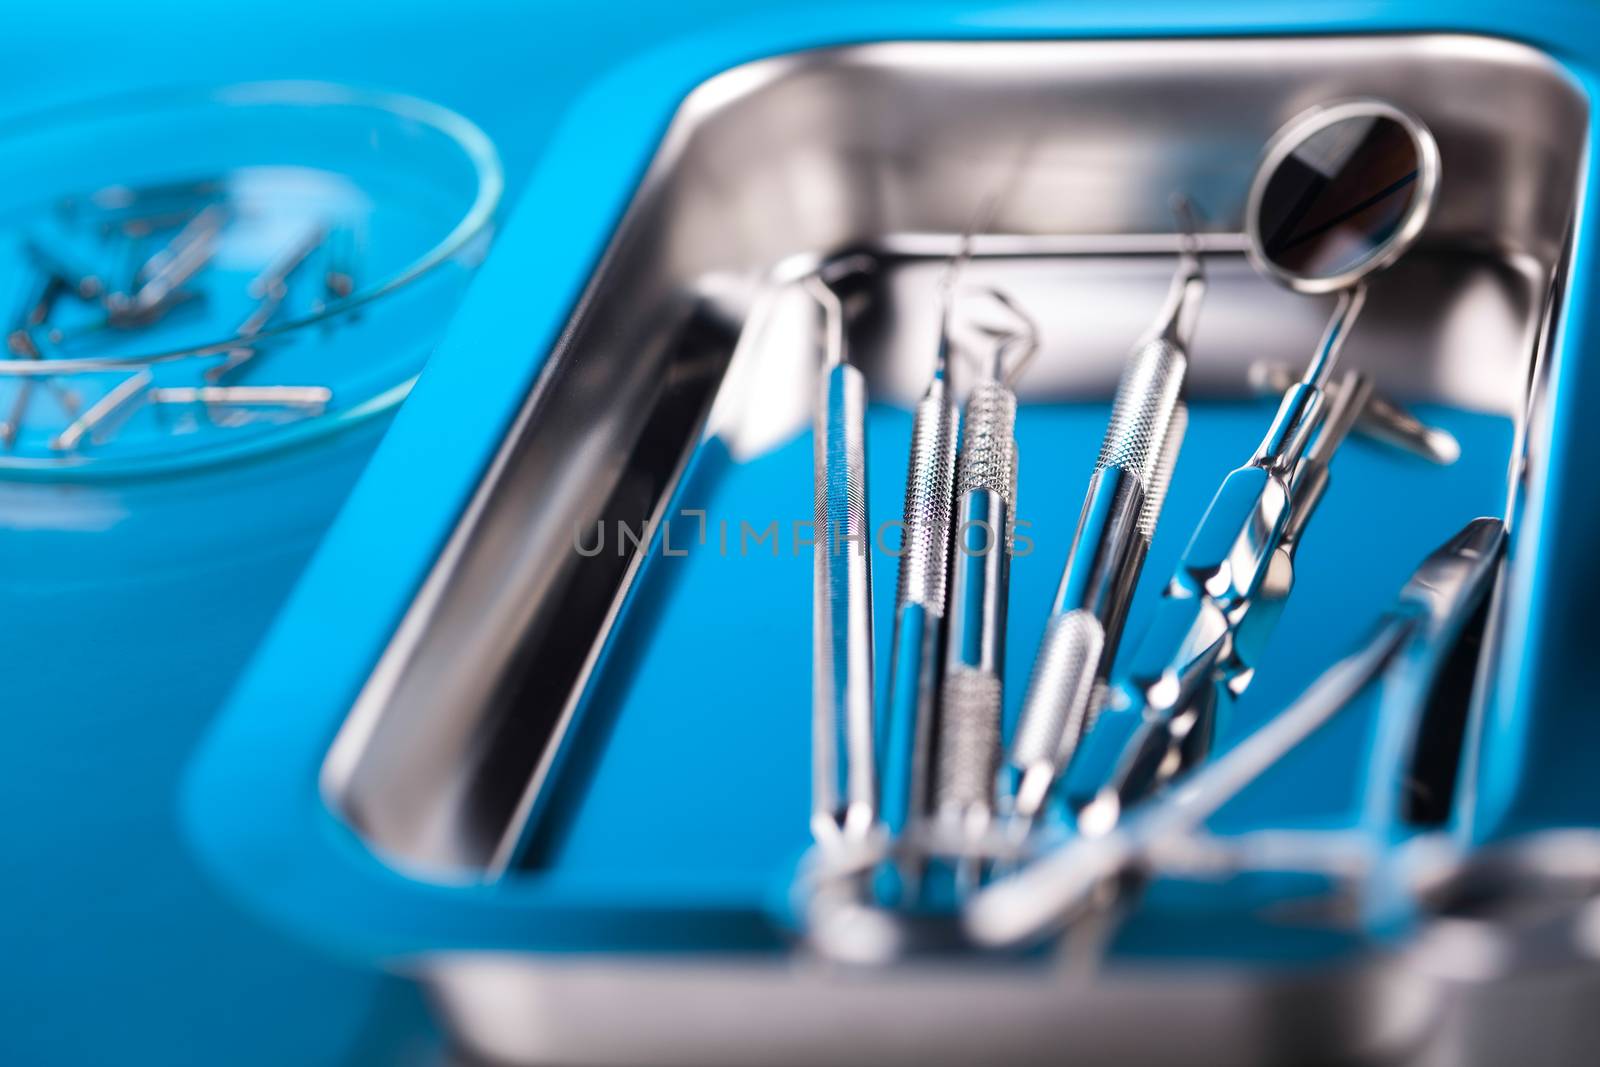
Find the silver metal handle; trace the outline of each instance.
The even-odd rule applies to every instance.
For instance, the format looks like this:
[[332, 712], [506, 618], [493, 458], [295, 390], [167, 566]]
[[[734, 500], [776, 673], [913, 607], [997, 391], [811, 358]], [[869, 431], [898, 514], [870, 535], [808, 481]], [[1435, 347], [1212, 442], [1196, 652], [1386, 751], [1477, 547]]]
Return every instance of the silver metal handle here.
[[1010, 762], [1022, 775], [1013, 801], [1016, 815], [1029, 820], [1040, 811], [1057, 774], [1069, 762], [1081, 736], [1089, 727], [1106, 634], [1101, 624], [1090, 612], [1080, 609], [1052, 617], [1036, 657], [1023, 709], [1011, 747]]
[[1125, 367], [1113, 401], [1112, 412], [1064, 570], [1045, 637], [1038, 652], [1009, 758], [1020, 777], [1013, 800], [1013, 812], [1023, 827], [1041, 810], [1055, 779], [1070, 762], [1085, 731], [1092, 725], [1095, 697], [1115, 653], [1187, 424], [1187, 411], [1181, 400], [1188, 362], [1180, 323], [1193, 322], [1194, 306], [1205, 292], [1197, 261], [1186, 256], [1152, 339], [1136, 348]]
[[903, 536], [896, 600], [897, 607], [919, 603], [936, 616], [944, 615], [948, 578], [950, 519], [957, 457], [955, 444], [958, 420], [956, 409], [949, 401], [945, 379], [936, 377], [915, 410], [903, 516]]
[[836, 296], [815, 278], [807, 283], [827, 315], [828, 355], [821, 373], [814, 444], [815, 498], [813, 741], [814, 752], [813, 831], [823, 842], [837, 836], [858, 840], [869, 834], [876, 820], [877, 792], [874, 746], [870, 532], [867, 509], [865, 417], [867, 400], [865, 381], [859, 370], [844, 361], [843, 313]]
[[[1244, 490], [1230, 497], [1227, 482], [1191, 545], [1162, 609], [1164, 620], [1191, 619], [1187, 630], [1158, 625], [1152, 632], [1155, 650], [1168, 649], [1147, 659], [1143, 649], [1134, 670], [1143, 705], [1143, 718], [1094, 802], [1080, 814], [1080, 828], [1099, 831], [1121, 816], [1122, 812], [1206, 756], [1223, 701], [1241, 693], [1294, 582], [1294, 556], [1302, 532], [1327, 489], [1331, 458], [1350, 431], [1371, 393], [1367, 378], [1354, 372], [1345, 375], [1325, 406], [1318, 402], [1320, 432], [1313, 441], [1278, 456], [1298, 455], [1285, 481], [1274, 463], [1244, 468], [1229, 477]], [[1232, 533], [1231, 554], [1214, 555]], [[1228, 504], [1247, 506], [1246, 520]]]
[[1382, 679], [1383, 705], [1379, 718], [1395, 720], [1371, 765], [1372, 788], [1381, 795], [1368, 815], [1380, 831], [1403, 774], [1404, 741], [1412, 738], [1416, 712], [1426, 703], [1441, 664], [1471, 614], [1487, 594], [1505, 548], [1505, 527], [1499, 519], [1475, 519], [1420, 564], [1364, 646], [1327, 670], [1297, 700], [1219, 758], [1103, 835], [1074, 838], [1017, 874], [980, 892], [967, 906], [964, 925], [978, 943], [994, 946], [1016, 945], [1045, 936], [1092, 906], [1100, 889], [1124, 870], [1150, 864], [1161, 849], [1194, 833], [1211, 815]]
[[937, 692], [937, 665], [941, 624], [946, 608], [950, 555], [950, 520], [955, 478], [958, 413], [950, 402], [942, 361], [915, 413], [903, 516], [902, 544], [890, 669], [889, 718], [882, 813], [887, 829], [894, 834], [923, 813], [928, 797], [928, 779]]
[[938, 772], [935, 790], [938, 808], [942, 815], [963, 819], [990, 812], [999, 752], [1002, 680], [991, 671], [959, 667], [946, 675], [941, 695]]
[[1159, 845], [1192, 830], [1335, 715], [1394, 659], [1410, 627], [1388, 622], [1366, 647], [1332, 667], [1296, 702], [1185, 784], [1121, 827], [1101, 836], [1078, 836], [1014, 876], [981, 891], [967, 906], [963, 924], [978, 943], [996, 947], [1022, 944], [1051, 933], [1091, 906], [1103, 885], [1149, 856]]
[[958, 496], [956, 540], [946, 644], [946, 675], [938, 716], [938, 739], [933, 804], [940, 818], [967, 826], [992, 814], [1001, 739], [1001, 703], [1010, 549], [1010, 523], [1016, 488], [1015, 395], [1001, 382], [991, 379], [978, 384], [967, 402], [957, 476]]

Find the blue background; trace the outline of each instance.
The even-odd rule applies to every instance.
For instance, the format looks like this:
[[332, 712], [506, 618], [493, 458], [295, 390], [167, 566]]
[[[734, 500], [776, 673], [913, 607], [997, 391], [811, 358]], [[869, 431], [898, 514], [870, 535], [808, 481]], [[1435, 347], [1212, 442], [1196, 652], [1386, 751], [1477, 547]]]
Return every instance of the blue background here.
[[[145, 499], [110, 530], [70, 537], [27, 529], [20, 516], [31, 504], [0, 487], [0, 607], [9, 621], [0, 660], [7, 693], [0, 714], [0, 810], [6, 813], [0, 893], [0, 1063], [310, 1064], [431, 1060], [438, 1045], [414, 991], [354, 963], [335, 962], [244, 915], [203, 877], [179, 837], [177, 798], [183, 766], [376, 441], [376, 427], [291, 470], [247, 468], [242, 477], [282, 477], [293, 508], [251, 512], [262, 550], [207, 567], [204, 530], [161, 553], [170, 523], [193, 532], [228, 486], [206, 478], [173, 491], [190, 502], [177, 515]], [[0, 112], [11, 115], [138, 88], [284, 78], [322, 79], [411, 93], [451, 107], [476, 121], [499, 147], [514, 199], [561, 109], [595, 71], [693, 18], [692, 8], [642, 5], [625, 19], [597, 19], [591, 5], [480, 3], [151, 3], [134, 6], [93, 0], [74, 5], [8, 5], [0, 39]], [[190, 577], [162, 581], [162, 556]]]
[[[181, 836], [180, 787], [186, 764], [359, 468], [368, 441], [352, 439], [339, 460], [310, 471], [272, 552], [229, 570], [228, 583], [145, 601], [110, 578], [148, 554], [147, 533], [104, 534], [86, 579], [68, 591], [37, 588], [29, 575], [80, 546], [0, 522], [0, 600], [9, 633], [0, 657], [8, 692], [0, 722], [0, 807], [6, 819], [0, 1062], [296, 1063], [387, 1062], [430, 1055], [435, 1043], [411, 991], [364, 968], [370, 956], [403, 953], [414, 922], [417, 941], [481, 942], [520, 921], [514, 909], [481, 893], [477, 919], [444, 908], [474, 891], [419, 890], [369, 861], [314, 803], [307, 771], [454, 514], [454, 505], [520, 394], [510, 390], [476, 422], [429, 439], [402, 414], [382, 467], [375, 467], [190, 778], [186, 819], [215, 875], [277, 922], [250, 919], [203, 876]], [[1136, 33], [1463, 29], [1531, 39], [1570, 64], [1585, 81], [1600, 49], [1600, 13], [1588, 3], [1299, 3], [865, 4], [855, 3], [511, 4], [109, 4], [98, 1], [13, 14], [0, 41], [0, 108], [12, 113], [143, 86], [286, 77], [324, 78], [414, 93], [456, 109], [481, 125], [501, 149], [513, 203], [547, 148], [560, 165], [539, 169], [534, 206], [512, 225], [569, 254], [538, 276], [487, 267], [438, 366], [418, 392], [446, 395], [480, 373], [525, 382], [616, 217], [676, 100], [699, 80], [736, 63], [799, 47], [883, 37], [1124, 35]], [[1600, 487], [1573, 476], [1545, 512], [1534, 600], [1545, 610], [1523, 618], [1525, 704], [1541, 708], [1587, 701], [1595, 676], [1577, 611], [1600, 578], [1588, 546], [1600, 521]], [[1569, 357], [1592, 346], [1593, 240], [1578, 246], [1577, 293], [1565, 325], [1554, 478], [1583, 459], [1573, 412], [1600, 391], [1595, 368]], [[1596, 802], [1583, 767], [1551, 760], [1536, 785], [1499, 788], [1504, 823], [1591, 816]], [[535, 331], [508, 347], [496, 306], [527, 299], [530, 284], [537, 295], [524, 320]], [[545, 901], [548, 929], [562, 926], [564, 904], [593, 905], [605, 887], [575, 885]], [[615, 67], [581, 124], [556, 128], [563, 111]], [[1558, 752], [1559, 737], [1502, 723], [1509, 743]], [[348, 962], [333, 963], [278, 930], [313, 931]], [[441, 497], [405, 511], [408, 476], [436, 487]], [[1600, 740], [1600, 719], [1563, 736], [1568, 745]], [[391, 931], [382, 937], [349, 920], [358, 914]], [[352, 569], [353, 548], [380, 545]]]

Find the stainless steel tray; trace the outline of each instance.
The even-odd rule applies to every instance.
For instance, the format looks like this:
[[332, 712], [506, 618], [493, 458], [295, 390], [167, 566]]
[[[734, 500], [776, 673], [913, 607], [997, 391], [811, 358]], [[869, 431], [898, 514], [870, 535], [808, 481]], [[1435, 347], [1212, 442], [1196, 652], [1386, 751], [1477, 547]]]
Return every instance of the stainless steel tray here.
[[[1246, 366], [1262, 357], [1300, 363], [1320, 330], [1327, 307], [1260, 281], [1240, 256], [1243, 201], [1259, 147], [1280, 123], [1311, 104], [1351, 95], [1379, 95], [1421, 115], [1437, 135], [1445, 167], [1440, 202], [1419, 249], [1377, 286], [1348, 357], [1393, 396], [1506, 417], [1517, 427], [1508, 495], [1543, 471], [1538, 416], [1547, 310], [1576, 203], [1587, 116], [1583, 97], [1546, 56], [1508, 42], [1448, 36], [1116, 42], [893, 43], [794, 55], [739, 68], [709, 82], [684, 102], [588, 290], [501, 451], [328, 755], [323, 792], [371, 846], [415, 878], [535, 878], [562, 855], [539, 844], [548, 824], [572, 817], [551, 798], [617, 619], [643, 561], [639, 555], [573, 553], [573, 530], [664, 511], [692, 454], [714, 440], [733, 463], [807, 431], [809, 415], [803, 350], [745, 326], [775, 284], [840, 254], [868, 250], [884, 265], [857, 298], [870, 309], [855, 329], [875, 402], [910, 407], [924, 382], [935, 325], [935, 278], [985, 196], [1000, 204], [975, 246], [970, 281], [1002, 283], [1041, 316], [1048, 345], [1018, 389], [1024, 405], [1109, 398], [1125, 350], [1159, 302], [1170, 267], [1169, 194], [1184, 190], [1206, 208], [1212, 289], [1193, 356], [1196, 407], [1244, 395]], [[1196, 967], [1148, 960], [1094, 979], [1034, 962], [963, 962], [852, 973], [779, 951], [744, 955], [442, 956], [419, 963], [460, 1040], [478, 1054], [514, 1063], [966, 1062], [995, 1058], [1087, 1062], [1297, 1062], [1378, 1059], [1443, 1047], [1464, 1001], [1407, 953], [1354, 948], [1295, 975], [1228, 962]], [[714, 795], [717, 764], [676, 768]], [[1088, 457], [1062, 456], [1059, 465], [1074, 494]], [[774, 800], [771, 818], [805, 820]], [[782, 753], [803, 771], [804, 751]]]

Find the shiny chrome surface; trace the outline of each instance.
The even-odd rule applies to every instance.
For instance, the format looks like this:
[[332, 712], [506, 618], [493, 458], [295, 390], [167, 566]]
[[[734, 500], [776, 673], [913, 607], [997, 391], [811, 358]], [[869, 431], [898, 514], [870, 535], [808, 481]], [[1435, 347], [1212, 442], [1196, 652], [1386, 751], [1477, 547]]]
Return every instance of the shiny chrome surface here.
[[[1354, 427], [1355, 432], [1408, 451], [1438, 464], [1447, 465], [1456, 461], [1460, 455], [1460, 444], [1448, 431], [1424, 424], [1416, 416], [1381, 394], [1374, 393], [1363, 408]], [[1261, 395], [1274, 396], [1283, 394], [1293, 386], [1298, 379], [1297, 372], [1283, 364], [1262, 362], [1250, 367], [1250, 384]]]
[[1452, 798], [1427, 796], [1433, 789], [1448, 793], [1455, 787], [1454, 773], [1445, 772], [1448, 781], [1440, 784], [1439, 758], [1426, 751], [1430, 740], [1429, 717], [1439, 711], [1432, 700], [1448, 671], [1473, 669], [1452, 663], [1452, 655], [1497, 582], [1507, 546], [1507, 529], [1504, 520], [1479, 517], [1425, 562], [1403, 589], [1393, 615], [1415, 620], [1415, 630], [1405, 651], [1405, 659], [1386, 684], [1379, 707], [1367, 776], [1364, 822], [1376, 834], [1385, 834], [1401, 824], [1439, 825]]
[[1032, 819], [1042, 809], [1057, 775], [1069, 762], [1084, 731], [1091, 725], [1098, 674], [1105, 659], [1106, 637], [1102, 622], [1089, 610], [1076, 608], [1051, 616], [1035, 659], [1023, 710], [1011, 743], [1009, 761], [1019, 775], [1013, 806], [1017, 819]]
[[977, 384], [964, 409], [956, 485], [955, 540], [945, 654], [945, 672], [937, 715], [932, 805], [935, 818], [964, 835], [982, 834], [993, 811], [994, 779], [1000, 757], [1005, 635], [1008, 601], [1011, 533], [1017, 498], [1016, 396], [1008, 385], [993, 377]]
[[[1359, 99], [1315, 106], [1287, 123], [1269, 142], [1250, 188], [1245, 214], [1250, 259], [1258, 270], [1295, 290], [1312, 295], [1338, 292], [1351, 288], [1368, 275], [1391, 266], [1417, 241], [1433, 209], [1440, 180], [1440, 158], [1437, 144], [1430, 130], [1414, 115], [1383, 100]], [[1261, 226], [1262, 205], [1269, 179], [1297, 147], [1338, 123], [1376, 117], [1397, 123], [1408, 134], [1418, 158], [1415, 196], [1393, 233], [1375, 253], [1338, 274], [1312, 277], [1286, 270], [1267, 256]]]
[[972, 968], [936, 961], [883, 980], [815, 961], [774, 961], [736, 957], [668, 961], [603, 955], [551, 957], [533, 963], [508, 956], [460, 954], [438, 960], [435, 1004], [470, 1052], [491, 1063], [630, 1065], [772, 1064], [776, 1067], [812, 1067], [819, 1062], [898, 1065], [1059, 1064], [1068, 1046], [1074, 1063], [1101, 1066], [1180, 1062], [1198, 1067], [1280, 1064], [1285, 1045], [1312, 1050], [1330, 1062], [1355, 1062], [1413, 1049], [1441, 1012], [1442, 993], [1383, 961], [1261, 984], [1232, 971], [1192, 967], [1187, 977], [1139, 972], [1083, 977], [1036, 968]]
[[[374, 845], [409, 867], [468, 875], [509, 863], [638, 558], [566, 552], [576, 528], [652, 516], [696, 439], [720, 382], [719, 419], [707, 428], [739, 454], [805, 426], [810, 405], [793, 403], [794, 360], [768, 345], [729, 366], [738, 330], [774, 268], [792, 278], [838, 249], [877, 244], [902, 265], [884, 280], [887, 346], [864, 368], [876, 397], [906, 403], [925, 389], [932, 288], [974, 212], [974, 198], [1010, 173], [1017, 141], [1040, 130], [1034, 159], [973, 245], [969, 279], [1003, 287], [1040, 315], [1042, 335], [1073, 337], [1069, 352], [1045, 352], [1020, 385], [1024, 400], [1110, 394], [1128, 337], [1137, 335], [1167, 279], [1156, 253], [1173, 252], [1167, 196], [1186, 188], [1220, 231], [1240, 232], [1255, 145], [1317, 98], [1366, 91], [1427, 114], [1447, 170], [1456, 155], [1483, 163], [1444, 182], [1427, 238], [1372, 297], [1355, 361], [1392, 394], [1520, 414], [1517, 388], [1538, 325], [1530, 320], [1570, 218], [1584, 104], [1547, 60], [1515, 45], [1465, 37], [1229, 42], [1188, 41], [874, 46], [778, 59], [713, 81], [687, 102], [559, 348], [343, 730], [324, 774], [324, 790]], [[1211, 290], [1206, 334], [1196, 339], [1191, 387], [1196, 399], [1242, 393], [1249, 363], [1262, 358], [1296, 362], [1320, 326], [1313, 302], [1262, 285], [1242, 258], [1241, 240], [1205, 234]], [[873, 115], [892, 111], [907, 156], [884, 153]], [[1070, 120], [1054, 110], [1061, 93], [1077, 98]], [[646, 427], [679, 450], [644, 447]], [[1036, 257], [1055, 254], [1059, 273], [1040, 274]], [[797, 167], [808, 176], [803, 195], [787, 180]]]
[[1161, 846], [1193, 833], [1218, 808], [1342, 709], [1393, 660], [1410, 630], [1386, 625], [1368, 646], [1336, 664], [1297, 702], [1227, 754], [1194, 775], [1193, 779], [1118, 823], [1107, 823], [1103, 832], [1079, 836], [1022, 872], [985, 889], [968, 908], [965, 924], [979, 943], [1000, 946], [1018, 945], [1056, 931], [1059, 925], [1081, 917], [1085, 911], [1100, 904], [1099, 895], [1125, 871], [1150, 861]]
[[[1121, 827], [1073, 840], [1022, 872], [983, 891], [967, 909], [967, 927], [981, 944], [1012, 945], [1036, 939], [1093, 908], [1107, 908], [1106, 889], [1134, 867], [1147, 874], [1173, 852], [1182, 855], [1207, 818], [1376, 683], [1382, 687], [1381, 726], [1366, 823], [1374, 839], [1358, 857], [1357, 877], [1367, 877], [1378, 865], [1379, 847], [1398, 820], [1397, 803], [1408, 777], [1401, 762], [1418, 740], [1419, 709], [1427, 705], [1445, 660], [1489, 592], [1504, 545], [1505, 527], [1499, 519], [1476, 519], [1425, 559], [1400, 591], [1395, 605], [1377, 625], [1371, 640], [1331, 668], [1295, 703], [1189, 780], [1126, 818]], [[1359, 403], [1354, 390], [1346, 390], [1345, 420]], [[1248, 843], [1236, 862], [1241, 869], [1251, 868]]]
[[957, 456], [956, 444], [959, 421], [955, 407], [949, 398], [948, 382], [941, 370], [932, 381], [914, 413], [903, 518], [902, 551], [896, 597], [897, 608], [917, 604], [940, 616], [945, 609], [948, 572], [950, 517]]
[[[1301, 293], [1339, 293], [1333, 314], [1303, 376], [1286, 390], [1272, 425], [1247, 465], [1226, 477], [1165, 592], [1164, 622], [1141, 647], [1120, 723], [1098, 746], [1104, 754], [1121, 745], [1115, 764], [1079, 817], [1084, 832], [1103, 835], [1127, 809], [1207, 756], [1222, 702], [1244, 691], [1259, 664], [1260, 650], [1294, 584], [1294, 548], [1328, 485], [1331, 458], [1369, 403], [1372, 383], [1358, 372], [1347, 375], [1330, 401], [1332, 375], [1352, 329], [1366, 303], [1368, 278], [1395, 263], [1417, 240], [1433, 208], [1440, 178], [1439, 154], [1431, 132], [1413, 116], [1384, 102], [1365, 100], [1317, 108], [1291, 121], [1270, 140], [1251, 187], [1246, 220], [1251, 262], [1267, 276]], [[1337, 125], [1374, 119], [1399, 123], [1415, 155], [1413, 198], [1396, 226], [1360, 260], [1335, 275], [1297, 273], [1268, 257], [1263, 231], [1266, 190], [1300, 147]], [[1092, 766], [1079, 777], [1094, 782]]]
[[872, 530], [867, 515], [866, 454], [866, 383], [859, 369], [848, 362], [844, 308], [838, 296], [814, 275], [803, 283], [823, 309], [824, 353], [819, 365], [814, 437], [815, 515], [814, 519], [813, 764], [813, 833], [824, 847], [864, 841], [877, 820], [871, 585]]
[[1012, 802], [1016, 818], [1029, 821], [1039, 813], [1059, 773], [1069, 765], [1084, 732], [1092, 725], [1097, 690], [1105, 684], [1158, 518], [1166, 484], [1176, 460], [1186, 423], [1182, 399], [1188, 367], [1187, 351], [1206, 286], [1201, 259], [1186, 247], [1166, 304], [1152, 331], [1132, 352], [1112, 401], [1112, 413], [1024, 701], [1009, 759], [1019, 776]]
[[[1085, 832], [1104, 833], [1122, 817], [1130, 804], [1143, 799], [1207, 758], [1218, 723], [1230, 701], [1244, 691], [1261, 663], [1263, 650], [1294, 586], [1296, 553], [1302, 532], [1327, 488], [1329, 462], [1370, 396], [1370, 384], [1357, 372], [1349, 372], [1329, 394], [1333, 398], [1319, 434], [1283, 489], [1289, 504], [1276, 529], [1256, 543], [1261, 554], [1249, 559], [1259, 567], [1249, 591], [1228, 602], [1197, 585], [1169, 591], [1161, 609], [1164, 626], [1142, 649], [1134, 677], [1135, 699], [1117, 714], [1127, 725], [1110, 736], [1121, 744], [1114, 769], [1079, 816]], [[1180, 633], [1178, 651], [1161, 665], [1161, 652]], [[1195, 619], [1187, 631], [1179, 629], [1184, 619]], [[1266, 483], [1276, 493], [1279, 481]], [[1215, 503], [1205, 522], [1216, 516]]]
[[[1243, 212], [1256, 150], [1281, 123], [1322, 99], [1377, 94], [1427, 118], [1444, 166], [1437, 207], [1416, 247], [1373, 291], [1345, 366], [1363, 371], [1388, 396], [1521, 417], [1549, 279], [1562, 256], [1584, 149], [1585, 101], [1549, 59], [1512, 43], [1448, 36], [1325, 39], [882, 44], [778, 58], [709, 81], [685, 102], [569, 326], [330, 752], [322, 784], [330, 803], [371, 846], [418, 877], [540, 879], [545, 856], [527, 843], [549, 813], [540, 806], [565, 738], [582, 727], [586, 688], [646, 549], [584, 557], [571, 551], [574, 528], [660, 517], [691, 451], [713, 443], [737, 464], [804, 433], [812, 417], [816, 372], [811, 309], [788, 284], [849, 252], [872, 251], [881, 268], [850, 295], [871, 307], [871, 326], [851, 348], [873, 400], [911, 410], [926, 393], [942, 276], [980, 197], [1010, 185], [985, 232], [974, 235], [964, 282], [1003, 289], [1039, 316], [1044, 348], [1015, 389], [1021, 405], [1108, 397], [1171, 276], [1170, 193], [1185, 189], [1206, 209], [1212, 231], [1199, 235], [1210, 287], [1187, 381], [1193, 405], [1249, 395], [1248, 368], [1260, 360], [1299, 364], [1321, 333], [1328, 305], [1264, 282], [1244, 259]], [[951, 962], [850, 974], [791, 955], [732, 958], [539, 957], [469, 953], [419, 960], [453, 1029], [470, 1049], [506, 1062], [614, 1063], [668, 1057], [701, 1064], [855, 1056], [923, 1063], [1054, 1059], [1068, 1041], [1086, 1063], [1187, 1056], [1190, 1062], [1274, 1062], [1302, 1051], [1379, 1058], [1407, 1053], [1443, 1015], [1450, 991], [1385, 956], [1282, 985], [1233, 969], [1213, 983], [1177, 979], [1156, 968], [1109, 972], [1090, 984], [1053, 969]], [[1060, 485], [1052, 457], [1039, 457], [1040, 490]], [[1527, 468], [1536, 476], [1547, 456], [1531, 433]], [[1027, 141], [1032, 161], [1013, 182], [1018, 145]]]
[[903, 517], [901, 560], [897, 587], [887, 725], [888, 751], [903, 754], [903, 758], [887, 759], [881, 807], [887, 831], [897, 834], [926, 812], [942, 619], [946, 611], [950, 557], [950, 523], [955, 485], [959, 415], [949, 396], [947, 335], [942, 327], [935, 371], [914, 413]]

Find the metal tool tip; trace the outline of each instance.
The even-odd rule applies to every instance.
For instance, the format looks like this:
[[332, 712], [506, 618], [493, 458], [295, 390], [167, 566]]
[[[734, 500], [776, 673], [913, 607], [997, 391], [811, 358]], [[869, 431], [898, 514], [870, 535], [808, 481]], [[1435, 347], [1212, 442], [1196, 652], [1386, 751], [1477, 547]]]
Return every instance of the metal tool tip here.
[[1024, 833], [1043, 809], [1056, 776], [1056, 769], [1052, 764], [1032, 764], [1024, 770], [1014, 798], [1012, 815]]
[[838, 296], [818, 274], [810, 274], [802, 280], [802, 286], [823, 312], [825, 327], [825, 364], [829, 366], [843, 365], [846, 361], [843, 306]]
[[983, 198], [961, 231], [956, 252], [947, 263], [940, 279], [941, 299], [947, 316], [959, 275], [972, 257], [973, 240], [977, 232], [986, 229], [998, 205], [998, 198], [992, 194]]
[[1036, 319], [1011, 296], [999, 288], [980, 286], [965, 291], [971, 298], [963, 304], [964, 312], [959, 316], [952, 315], [956, 332], [968, 338], [957, 346], [976, 358], [986, 358], [985, 376], [1006, 385], [1012, 384], [1039, 349], [1040, 330]]
[[1199, 213], [1192, 199], [1184, 193], [1175, 193], [1170, 197], [1169, 205], [1176, 222], [1181, 241], [1181, 250], [1186, 262], [1186, 270], [1197, 275], [1203, 273], [1203, 262], [1200, 257], [1200, 244], [1198, 236], [1198, 226]]
[[1101, 837], [1111, 832], [1118, 823], [1121, 813], [1120, 799], [1115, 790], [1108, 787], [1100, 791], [1089, 804], [1085, 805], [1078, 814], [1078, 830], [1084, 837]]
[[1461, 457], [1461, 446], [1456, 437], [1448, 431], [1438, 427], [1428, 427], [1423, 436], [1423, 445], [1430, 459], [1440, 465], [1446, 466], [1454, 464]]

